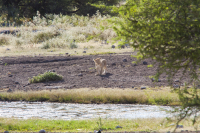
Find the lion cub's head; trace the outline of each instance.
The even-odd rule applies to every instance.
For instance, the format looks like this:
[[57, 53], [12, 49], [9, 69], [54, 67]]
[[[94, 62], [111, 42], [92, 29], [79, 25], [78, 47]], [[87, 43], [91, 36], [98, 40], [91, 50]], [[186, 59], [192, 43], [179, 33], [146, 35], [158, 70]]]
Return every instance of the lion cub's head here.
[[97, 65], [101, 64], [101, 58], [96, 58], [98, 59], [94, 59], [92, 60], [96, 63], [94, 64], [99, 64]]

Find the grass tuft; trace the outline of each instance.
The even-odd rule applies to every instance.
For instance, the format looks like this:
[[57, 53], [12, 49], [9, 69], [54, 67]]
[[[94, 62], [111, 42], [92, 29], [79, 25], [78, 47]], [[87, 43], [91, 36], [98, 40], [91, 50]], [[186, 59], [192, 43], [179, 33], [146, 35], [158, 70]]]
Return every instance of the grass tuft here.
[[61, 90], [63, 89], [58, 90], [54, 90], [32, 91], [26, 92], [20, 91], [12, 92], [14, 93], [2, 92], [0, 94], [0, 100], [3, 101], [40, 101], [55, 102], [76, 103], [85, 103], [87, 104], [92, 103], [105, 103], [126, 104], [147, 104], [168, 105], [180, 105], [180, 103], [178, 97], [176, 93], [173, 93], [168, 90], [161, 90], [157, 91], [151, 90], [145, 90], [123, 89], [125, 90], [121, 89], [114, 88], [116, 89], [108, 88], [92, 89], [88, 89], [82, 88], [84, 89], [79, 89]]
[[35, 76], [31, 79], [29, 79], [29, 82], [32, 83], [46, 82], [51, 81], [58, 81], [63, 79], [63, 77], [62, 76], [57, 74], [53, 72], [45, 72], [44, 74], [40, 74], [37, 76]]
[[33, 43], [38, 43], [43, 42], [52, 38], [56, 37], [60, 35], [61, 34], [57, 32], [53, 33], [55, 32], [42, 32], [38, 33], [38, 34], [34, 36]]
[[9, 44], [9, 39], [5, 37], [0, 37], [0, 46], [7, 45]]

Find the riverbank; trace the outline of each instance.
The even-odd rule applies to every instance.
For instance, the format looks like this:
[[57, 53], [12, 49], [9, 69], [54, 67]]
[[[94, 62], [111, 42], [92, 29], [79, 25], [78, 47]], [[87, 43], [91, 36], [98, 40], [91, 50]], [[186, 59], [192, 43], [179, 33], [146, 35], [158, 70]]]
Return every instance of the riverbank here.
[[[37, 132], [43, 129], [48, 132], [94, 132], [94, 130], [98, 130], [100, 129], [104, 132], [112, 132], [133, 131], [140, 131], [151, 132], [155, 131], [158, 132], [169, 131], [173, 131], [175, 124], [171, 123], [167, 123], [164, 118], [159, 118], [139, 119], [128, 120], [122, 119], [104, 119], [100, 118], [89, 120], [68, 120], [70, 121], [62, 120], [49, 120], [33, 119], [21, 120], [23, 119], [4, 118], [0, 118], [0, 132], [6, 131], [25, 132]], [[183, 128], [178, 128], [177, 131], [185, 130], [194, 131], [195, 131], [194, 126], [193, 128], [192, 124], [187, 121], [188, 122], [180, 123], [184, 125]], [[115, 128], [119, 126], [123, 128]]]
[[127, 89], [113, 88], [115, 89], [110, 88], [88, 89], [89, 88], [75, 89], [70, 89], [64, 90], [66, 89], [53, 90], [31, 91], [26, 91], [4, 92], [2, 91], [0, 94], [0, 100], [3, 101], [19, 101], [36, 102], [40, 101], [41, 102], [55, 102], [76, 103], [83, 103], [87, 104], [91, 103], [102, 104], [110, 103], [121, 104], [138, 104], [159, 105], [180, 105], [179, 101], [178, 96], [176, 93], [172, 92], [170, 88], [164, 87], [166, 88], [148, 88], [144, 90]]

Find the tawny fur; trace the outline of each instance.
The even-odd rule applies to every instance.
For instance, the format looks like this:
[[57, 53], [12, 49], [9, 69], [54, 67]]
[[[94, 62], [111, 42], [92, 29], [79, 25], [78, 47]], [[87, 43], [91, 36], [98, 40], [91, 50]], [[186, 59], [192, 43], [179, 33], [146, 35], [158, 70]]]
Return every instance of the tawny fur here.
[[98, 59], [93, 59], [93, 60], [95, 63], [95, 67], [97, 71], [98, 72], [94, 75], [99, 75], [106, 74], [106, 72], [107, 66], [106, 68], [107, 64], [106, 60], [101, 58], [96, 58]]

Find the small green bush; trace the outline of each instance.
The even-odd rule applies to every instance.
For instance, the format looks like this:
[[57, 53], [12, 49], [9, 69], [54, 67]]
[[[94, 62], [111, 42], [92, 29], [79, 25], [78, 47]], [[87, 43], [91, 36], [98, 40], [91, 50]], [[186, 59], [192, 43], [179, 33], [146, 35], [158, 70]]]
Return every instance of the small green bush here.
[[53, 72], [45, 72], [44, 74], [40, 74], [37, 76], [35, 76], [31, 79], [29, 79], [29, 82], [32, 83], [46, 82], [51, 81], [58, 81], [63, 79], [63, 77], [62, 76], [57, 74]]
[[69, 45], [69, 46], [71, 49], [78, 48], [78, 45], [74, 42], [76, 41], [72, 41]]
[[40, 33], [39, 33], [35, 36], [34, 37], [33, 41], [34, 43], [38, 43], [43, 42], [52, 38], [59, 36], [61, 34], [58, 32], [53, 33], [55, 32], [42, 32]]
[[42, 49], [49, 49], [50, 48], [50, 44], [49, 43], [45, 43], [44, 45], [43, 43]]
[[0, 46], [7, 45], [9, 44], [8, 38], [2, 37], [0, 37]]

